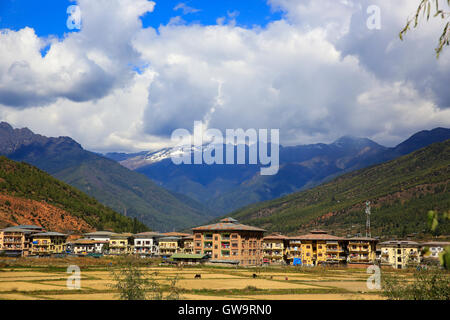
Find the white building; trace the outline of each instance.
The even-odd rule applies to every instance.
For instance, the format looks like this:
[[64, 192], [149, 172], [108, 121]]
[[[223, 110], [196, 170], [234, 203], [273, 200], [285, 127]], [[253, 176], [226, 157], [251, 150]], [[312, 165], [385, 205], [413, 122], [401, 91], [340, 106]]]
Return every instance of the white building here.
[[165, 236], [156, 232], [145, 232], [134, 235], [134, 253], [145, 256], [153, 256], [158, 255], [159, 251], [159, 247], [158, 238]]
[[445, 247], [450, 246], [450, 242], [443, 242], [432, 241], [432, 242], [421, 243], [422, 248], [428, 248], [428, 252], [423, 257], [435, 259], [439, 259], [439, 255], [444, 251]]

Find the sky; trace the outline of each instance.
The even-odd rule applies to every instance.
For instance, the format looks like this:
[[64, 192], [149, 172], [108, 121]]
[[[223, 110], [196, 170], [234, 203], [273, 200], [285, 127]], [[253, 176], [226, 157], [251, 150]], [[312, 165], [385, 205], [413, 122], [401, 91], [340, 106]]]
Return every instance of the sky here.
[[443, 27], [443, 20], [433, 19], [408, 33], [403, 42], [397, 35], [417, 7], [418, 0], [387, 1], [383, 0], [201, 0], [182, 1], [114, 0], [43, 1], [1, 0], [0, 5], [0, 119], [18, 127], [27, 127], [35, 132], [48, 136], [71, 136], [89, 150], [100, 152], [130, 152], [159, 149], [171, 145], [170, 135], [175, 129], [186, 128], [192, 132], [194, 121], [203, 121], [205, 128], [230, 129], [279, 129], [281, 145], [295, 145], [322, 142], [329, 143], [344, 135], [370, 138], [383, 145], [394, 146], [417, 131], [439, 127], [450, 127], [450, 49], [446, 49], [437, 60], [434, 50]]

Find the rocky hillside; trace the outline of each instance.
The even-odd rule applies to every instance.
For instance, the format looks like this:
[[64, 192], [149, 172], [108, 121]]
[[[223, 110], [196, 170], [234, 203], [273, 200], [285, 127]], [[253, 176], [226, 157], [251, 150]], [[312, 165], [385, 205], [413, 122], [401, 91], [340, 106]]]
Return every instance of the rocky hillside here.
[[22, 224], [32, 224], [39, 225], [49, 230], [64, 232], [70, 231], [79, 233], [96, 230], [111, 230], [117, 232], [137, 232], [149, 229], [135, 219], [128, 218], [123, 216], [76, 189], [54, 178], [48, 174], [30, 165], [13, 161], [4, 157], [0, 157], [0, 227], [4, 227]]

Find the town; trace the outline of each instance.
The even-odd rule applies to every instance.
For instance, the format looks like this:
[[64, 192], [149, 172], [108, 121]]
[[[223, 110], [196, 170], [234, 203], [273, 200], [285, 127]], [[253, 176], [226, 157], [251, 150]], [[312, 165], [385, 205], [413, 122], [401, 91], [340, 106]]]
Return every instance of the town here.
[[381, 242], [375, 238], [362, 236], [345, 238], [336, 236], [322, 230], [312, 230], [307, 234], [295, 236], [287, 236], [277, 233], [265, 235], [266, 230], [242, 224], [232, 218], [225, 218], [214, 224], [192, 228], [192, 234], [176, 232], [161, 233], [157, 232], [145, 232], [136, 234], [105, 231], [90, 232], [78, 237], [57, 232], [48, 231], [41, 227], [32, 225], [21, 225], [6, 228], [0, 231], [0, 256], [13, 257], [40, 257], [89, 256], [93, 257], [135, 255], [145, 258], [161, 257], [165, 263], [182, 265], [191, 264], [202, 264], [250, 267], [268, 265], [285, 265], [310, 267], [322, 265], [334, 265], [355, 268], [371, 265], [389, 266], [396, 269], [402, 269], [419, 266], [423, 264], [439, 264], [439, 255], [450, 242], [441, 241], [419, 242], [408, 240], [394, 240]]

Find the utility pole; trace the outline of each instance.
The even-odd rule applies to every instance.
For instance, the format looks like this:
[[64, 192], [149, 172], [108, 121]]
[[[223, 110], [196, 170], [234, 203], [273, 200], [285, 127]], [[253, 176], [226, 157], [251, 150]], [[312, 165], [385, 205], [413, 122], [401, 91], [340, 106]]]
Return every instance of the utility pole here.
[[371, 237], [370, 221], [371, 209], [370, 205], [370, 201], [366, 201], [366, 207], [365, 211], [366, 215], [366, 237]]

